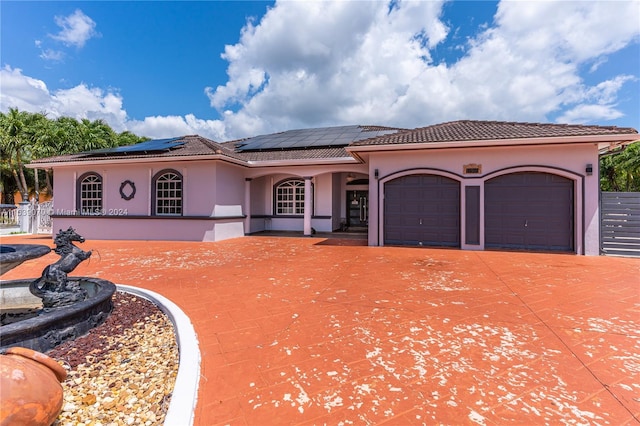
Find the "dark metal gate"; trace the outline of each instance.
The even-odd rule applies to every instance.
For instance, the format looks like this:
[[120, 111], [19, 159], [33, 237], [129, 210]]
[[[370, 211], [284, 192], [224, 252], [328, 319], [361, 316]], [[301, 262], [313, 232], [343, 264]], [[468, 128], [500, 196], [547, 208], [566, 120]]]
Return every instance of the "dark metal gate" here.
[[615, 255], [636, 257], [640, 257], [640, 193], [636, 192], [601, 192], [601, 207], [600, 211], [601, 223], [601, 253], [608, 255]]

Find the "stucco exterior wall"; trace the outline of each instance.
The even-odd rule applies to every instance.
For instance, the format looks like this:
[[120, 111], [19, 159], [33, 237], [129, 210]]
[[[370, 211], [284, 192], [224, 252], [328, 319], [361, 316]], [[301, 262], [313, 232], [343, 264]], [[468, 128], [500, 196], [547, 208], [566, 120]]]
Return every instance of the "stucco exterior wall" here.
[[[574, 180], [574, 217], [576, 252], [591, 255], [599, 255], [598, 195], [599, 187], [597, 166], [598, 162], [598, 152], [595, 144], [583, 144], [581, 145], [551, 146], [496, 147], [372, 153], [369, 158], [370, 184], [370, 212], [369, 245], [382, 245], [383, 205], [381, 201], [385, 182], [402, 175], [425, 173], [440, 174], [459, 181], [463, 194], [465, 185], [479, 185], [481, 189], [481, 240], [483, 240], [483, 213], [484, 208], [483, 189], [486, 180], [504, 173], [523, 171], [539, 171], [561, 175]], [[477, 174], [463, 174], [463, 166], [469, 164], [477, 164], [481, 166], [481, 172]], [[590, 177], [585, 174], [586, 164], [593, 164], [594, 172]], [[462, 242], [464, 240], [464, 203], [461, 209]], [[463, 242], [462, 248], [475, 249], [484, 249], [483, 245], [466, 248]], [[374, 177], [377, 170], [379, 177], [377, 182]], [[461, 197], [462, 204], [465, 197]]]
[[267, 187], [270, 183], [271, 178], [268, 176], [263, 176], [261, 177], [253, 178], [250, 183], [251, 201], [251, 210], [250, 212], [252, 216], [261, 215], [265, 215], [269, 213], [268, 205], [268, 196]]
[[245, 175], [244, 171], [241, 167], [222, 163], [217, 163], [214, 183], [215, 193], [212, 197], [208, 194], [202, 196], [208, 198], [214, 203], [213, 216], [237, 216], [246, 214], [246, 210], [244, 206], [245, 199], [244, 195], [245, 189]]
[[[91, 170], [102, 175], [103, 183], [103, 207], [108, 211], [112, 209], [113, 212], [126, 212], [127, 215], [148, 215], [151, 209], [151, 181], [149, 169], [132, 165], [115, 165], [108, 167], [99, 167]], [[127, 180], [133, 182], [136, 190], [134, 196], [131, 200], [124, 200], [120, 194], [120, 186]], [[130, 188], [123, 188], [123, 190], [130, 190]], [[128, 191], [126, 195], [131, 194]]]
[[193, 219], [157, 218], [93, 217], [59, 217], [54, 219], [54, 235], [60, 229], [66, 229], [71, 226], [89, 241], [93, 239], [116, 240], [158, 240], [181, 241], [201, 241], [205, 242], [216, 241], [243, 236], [242, 221], [234, 220]]
[[[244, 235], [244, 227], [242, 222], [243, 178], [239, 167], [220, 165], [215, 162], [195, 161], [175, 164], [165, 162], [117, 164], [56, 169], [54, 179], [54, 211], [53, 226], [54, 232], [72, 226], [88, 239], [153, 239], [215, 241]], [[177, 171], [183, 178], [183, 210], [182, 217], [157, 218], [152, 215], [153, 178], [157, 173], [168, 169]], [[100, 217], [68, 216], [75, 214], [77, 202], [77, 179], [87, 172], [94, 172], [102, 175], [104, 215]], [[133, 199], [127, 200], [120, 195], [120, 187], [126, 180], [134, 183], [136, 191]], [[223, 217], [216, 222], [208, 218]]]
[[[78, 178], [84, 174], [90, 172], [98, 173], [102, 178], [103, 190], [103, 208], [107, 211], [122, 211], [131, 216], [151, 214], [152, 199], [152, 181], [156, 173], [169, 169], [174, 170], [182, 174], [184, 183], [183, 190], [183, 216], [202, 215], [208, 216], [212, 214], [216, 197], [216, 189], [215, 182], [217, 165], [213, 162], [193, 162], [177, 165], [166, 163], [156, 163], [144, 164], [136, 163], [120, 165], [81, 166], [75, 169], [65, 168], [59, 168], [55, 170], [54, 183], [54, 208], [58, 214], [63, 214], [63, 210], [71, 212], [76, 209], [77, 199], [76, 191]], [[133, 182], [136, 190], [133, 199], [125, 200], [120, 194], [120, 186], [127, 180]]]
[[[63, 214], [60, 212], [67, 212], [68, 215], [75, 210], [75, 177], [75, 172], [73, 169], [65, 168], [55, 168], [53, 183], [54, 195], [53, 203], [54, 213], [59, 214]], [[57, 232], [58, 228], [53, 227], [54, 232]]]
[[[384, 206], [382, 202], [385, 182], [408, 174], [439, 174], [460, 182], [462, 195], [466, 186], [480, 186], [481, 209], [481, 244], [465, 244], [465, 197], [461, 195], [461, 248], [475, 250], [484, 249], [484, 185], [490, 179], [502, 174], [531, 171], [558, 174], [574, 182], [574, 220], [576, 253], [599, 255], [598, 151], [596, 144], [574, 144], [475, 148], [452, 148], [394, 151], [375, 151], [366, 154], [367, 164], [355, 164], [264, 167], [245, 167], [220, 161], [127, 162], [112, 164], [60, 166], [55, 168], [54, 187], [54, 232], [72, 225], [88, 238], [164, 239], [213, 241], [265, 230], [302, 231], [305, 225], [302, 215], [293, 217], [274, 215], [274, 185], [287, 178], [313, 177], [313, 216], [311, 224], [316, 230], [328, 232], [338, 229], [346, 215], [345, 194], [348, 189], [369, 189], [369, 245], [382, 245]], [[183, 218], [152, 218], [153, 189], [152, 184], [154, 175], [164, 169], [174, 169], [183, 176]], [[100, 174], [103, 180], [103, 208], [118, 217], [72, 217], [77, 207], [77, 179], [88, 171]], [[125, 200], [120, 194], [120, 188], [124, 181], [133, 181], [137, 190], [132, 200]], [[347, 173], [353, 173], [358, 179], [369, 178], [369, 185], [350, 186], [346, 184]], [[464, 173], [463, 166], [476, 163], [482, 169], [476, 174]], [[593, 165], [592, 176], [585, 172], [587, 164]]]
[[314, 215], [319, 216], [331, 216], [332, 212], [333, 191], [332, 178], [332, 173], [325, 173], [315, 176], [314, 181]]
[[214, 200], [216, 200], [216, 170], [218, 166], [215, 162], [191, 162], [183, 164], [175, 164], [175, 167], [162, 167], [155, 166], [152, 171], [151, 176], [166, 168], [172, 168], [180, 172], [183, 177], [183, 215], [188, 216], [211, 216], [214, 209]]

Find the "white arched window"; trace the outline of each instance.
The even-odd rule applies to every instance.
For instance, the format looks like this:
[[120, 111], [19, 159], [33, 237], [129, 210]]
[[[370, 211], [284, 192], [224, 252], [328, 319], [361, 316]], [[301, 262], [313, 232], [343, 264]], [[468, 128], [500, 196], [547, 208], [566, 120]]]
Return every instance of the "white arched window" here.
[[305, 184], [303, 179], [289, 179], [279, 183], [275, 187], [275, 192], [274, 197], [275, 203], [274, 210], [276, 215], [300, 215], [304, 214], [304, 200]]
[[153, 215], [170, 215], [177, 216], [182, 215], [183, 209], [182, 194], [183, 196], [183, 182], [182, 175], [178, 172], [174, 170], [165, 170], [158, 173], [153, 180], [154, 190]]
[[78, 186], [77, 209], [81, 215], [97, 215], [102, 214], [103, 206], [103, 195], [102, 178], [98, 173], [90, 172], [82, 175], [78, 181]]

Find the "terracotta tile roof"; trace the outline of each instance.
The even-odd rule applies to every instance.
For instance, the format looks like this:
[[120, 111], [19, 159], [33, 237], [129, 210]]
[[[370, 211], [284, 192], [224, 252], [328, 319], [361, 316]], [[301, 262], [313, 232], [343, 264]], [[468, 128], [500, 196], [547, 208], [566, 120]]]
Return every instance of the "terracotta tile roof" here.
[[482, 140], [511, 139], [582, 136], [639, 133], [634, 128], [621, 128], [613, 126], [598, 126], [534, 123], [460, 120], [424, 127], [375, 138], [354, 142], [351, 146], [401, 144]]
[[176, 142], [183, 142], [183, 144], [173, 149], [162, 151], [139, 152], [129, 153], [110, 153], [106, 152], [96, 153], [88, 152], [76, 154], [71, 154], [45, 158], [32, 161], [32, 164], [45, 163], [93, 161], [98, 160], [131, 159], [152, 158], [215, 155], [215, 154], [224, 155], [234, 158], [238, 158], [234, 151], [219, 143], [197, 135], [188, 135], [176, 139]]
[[[246, 162], [304, 160], [339, 158], [350, 159], [354, 158], [341, 146], [333, 146], [301, 147], [289, 149], [280, 149], [253, 151], [241, 151], [237, 149], [237, 145], [252, 138], [237, 140], [221, 143], [196, 135], [188, 135], [176, 139], [171, 142], [182, 142], [181, 145], [169, 150], [144, 152], [144, 151], [114, 153], [110, 152], [92, 152], [64, 155], [36, 160], [31, 164], [42, 164], [104, 160], [155, 158], [172, 157], [181, 157], [207, 155], [220, 155]], [[372, 134], [379, 134], [383, 132], [406, 130], [382, 126], [366, 125], [368, 126], [358, 126], [362, 132], [372, 132]]]
[[[347, 146], [362, 146], [482, 140], [509, 139], [620, 134], [638, 134], [637, 130], [630, 128], [595, 126], [550, 124], [463, 120], [429, 126], [410, 130], [380, 126], [358, 126], [362, 131], [377, 134], [381, 132], [398, 131], [396, 133], [350, 142]], [[197, 135], [188, 135], [176, 139], [181, 145], [169, 150], [159, 151], [119, 153], [104, 152], [98, 153], [84, 153], [64, 155], [36, 160], [30, 164], [43, 164], [105, 160], [183, 157], [219, 155], [244, 162], [303, 160], [344, 158], [349, 159], [353, 158], [342, 145], [298, 147], [285, 149], [270, 149], [250, 151], [241, 151], [237, 150], [238, 144], [251, 138], [220, 143]]]

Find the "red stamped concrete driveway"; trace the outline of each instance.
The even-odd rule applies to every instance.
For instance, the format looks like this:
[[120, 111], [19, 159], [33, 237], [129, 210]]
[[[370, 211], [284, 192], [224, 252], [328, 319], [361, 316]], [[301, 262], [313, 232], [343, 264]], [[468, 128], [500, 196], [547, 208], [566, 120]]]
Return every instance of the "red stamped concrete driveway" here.
[[[93, 257], [75, 271], [75, 275], [90, 275], [159, 292], [179, 305], [193, 321], [202, 353], [201, 377], [195, 425], [374, 424], [637, 424], [640, 417], [640, 259], [545, 254], [354, 246], [352, 241], [305, 238], [249, 237], [215, 243], [127, 241], [87, 241], [82, 248], [97, 250]], [[3, 279], [35, 276], [57, 256], [53, 253], [10, 271]], [[34, 241], [32, 237], [6, 237], [2, 241], [50, 243], [50, 239]]]

